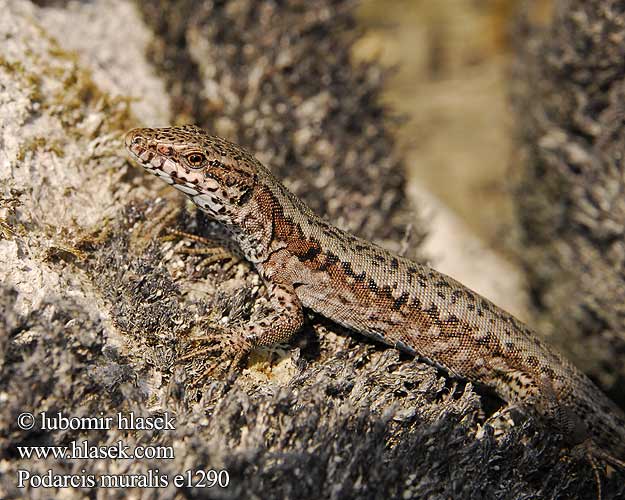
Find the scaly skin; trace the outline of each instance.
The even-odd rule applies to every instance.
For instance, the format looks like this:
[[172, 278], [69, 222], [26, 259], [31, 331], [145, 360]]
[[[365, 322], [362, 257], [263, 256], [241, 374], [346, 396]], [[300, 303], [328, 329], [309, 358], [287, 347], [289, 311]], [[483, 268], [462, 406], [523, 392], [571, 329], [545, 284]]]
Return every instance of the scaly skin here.
[[599, 458], [625, 459], [625, 418], [621, 411], [579, 370], [514, 317], [453, 279], [428, 267], [393, 254], [376, 245], [341, 230], [320, 219], [246, 150], [224, 139], [212, 136], [194, 126], [133, 129], [126, 136], [126, 145], [133, 158], [147, 170], [190, 197], [199, 208], [220, 224], [248, 261], [252, 263], [266, 284], [273, 311], [268, 317], [223, 341], [225, 354], [239, 358], [256, 346], [265, 346], [287, 341], [302, 325], [304, 307], [374, 339], [425, 359], [454, 375], [490, 387], [506, 401], [539, 416], [571, 446], [583, 443]]

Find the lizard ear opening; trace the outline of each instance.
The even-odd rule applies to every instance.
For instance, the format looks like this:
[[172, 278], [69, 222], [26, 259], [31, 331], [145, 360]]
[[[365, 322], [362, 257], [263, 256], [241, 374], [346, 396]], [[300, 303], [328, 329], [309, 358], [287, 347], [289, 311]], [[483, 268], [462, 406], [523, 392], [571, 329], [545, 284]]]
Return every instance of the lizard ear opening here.
[[253, 186], [248, 186], [248, 187], [240, 189], [240, 193], [237, 200], [237, 205], [241, 206], [248, 202], [252, 195], [253, 191]]

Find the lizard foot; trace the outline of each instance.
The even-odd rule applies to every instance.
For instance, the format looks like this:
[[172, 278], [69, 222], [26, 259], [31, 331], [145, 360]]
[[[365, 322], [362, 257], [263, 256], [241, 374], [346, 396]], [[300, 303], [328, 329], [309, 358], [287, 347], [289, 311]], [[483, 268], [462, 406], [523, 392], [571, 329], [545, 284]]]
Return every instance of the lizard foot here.
[[585, 459], [591, 467], [594, 476], [597, 496], [597, 500], [603, 500], [602, 485], [602, 477], [605, 477], [606, 472], [604, 468], [607, 464], [621, 472], [625, 472], [625, 462], [605, 451], [599, 447], [589, 438], [578, 444], [570, 448], [571, 454], [576, 457]]
[[218, 354], [217, 359], [196, 378], [192, 385], [197, 385], [205, 379], [213, 374], [222, 375], [226, 373], [231, 376], [238, 369], [245, 358], [252, 349], [253, 346], [245, 333], [240, 330], [227, 330], [219, 329], [204, 336], [192, 340], [192, 344], [204, 344], [191, 350], [179, 358], [177, 362], [183, 362], [193, 360], [200, 357], [211, 356]]
[[211, 239], [189, 233], [175, 229], [169, 228], [167, 231], [169, 234], [161, 239], [165, 240], [186, 239], [202, 245], [200, 248], [191, 248], [185, 247], [178, 250], [176, 252], [191, 255], [201, 255], [205, 256], [201, 263], [202, 266], [207, 266], [219, 262], [229, 261], [229, 268], [241, 260], [239, 256], [229, 248], [222, 246]]

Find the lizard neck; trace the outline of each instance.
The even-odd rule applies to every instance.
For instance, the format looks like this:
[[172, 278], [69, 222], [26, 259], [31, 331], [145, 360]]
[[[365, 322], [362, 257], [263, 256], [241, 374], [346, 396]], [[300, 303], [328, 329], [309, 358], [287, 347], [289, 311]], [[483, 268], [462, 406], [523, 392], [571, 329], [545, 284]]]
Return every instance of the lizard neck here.
[[228, 226], [228, 231], [236, 241], [245, 257], [259, 269], [279, 250], [303, 244], [307, 241], [310, 234], [321, 220], [311, 210], [267, 171], [263, 171], [259, 173], [259, 181], [255, 187], [253, 193]]

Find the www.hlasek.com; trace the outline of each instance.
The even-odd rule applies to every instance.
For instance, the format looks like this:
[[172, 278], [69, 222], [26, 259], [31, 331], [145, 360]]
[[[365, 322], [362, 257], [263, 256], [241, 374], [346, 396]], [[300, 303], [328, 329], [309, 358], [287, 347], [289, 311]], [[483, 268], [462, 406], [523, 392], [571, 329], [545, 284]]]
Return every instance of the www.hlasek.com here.
[[[157, 469], [151, 469], [141, 474], [89, 474], [86, 469], [82, 469], [80, 474], [58, 474], [49, 469], [42, 474], [19, 468], [17, 472], [17, 487], [48, 488], [123, 488], [127, 487], [150, 488], [166, 487], [172, 484], [176, 487], [201, 488], [228, 487], [230, 479], [227, 470], [189, 470], [173, 475], [163, 474]], [[166, 431], [175, 429], [175, 421], [168, 413], [145, 417], [135, 416], [133, 412], [119, 413], [115, 416], [83, 417], [68, 417], [59, 412], [52, 414], [42, 412], [39, 414], [23, 413], [18, 416], [17, 423], [22, 430], [31, 430], [39, 422], [38, 430], [46, 431], [65, 430], [107, 430], [115, 428], [122, 430], [155, 430]], [[173, 446], [131, 446], [120, 440], [111, 445], [93, 445], [86, 440], [74, 441], [65, 446], [17, 446], [18, 455], [22, 459], [40, 460], [51, 459], [61, 460], [98, 459], [154, 459], [171, 460], [175, 458]]]

